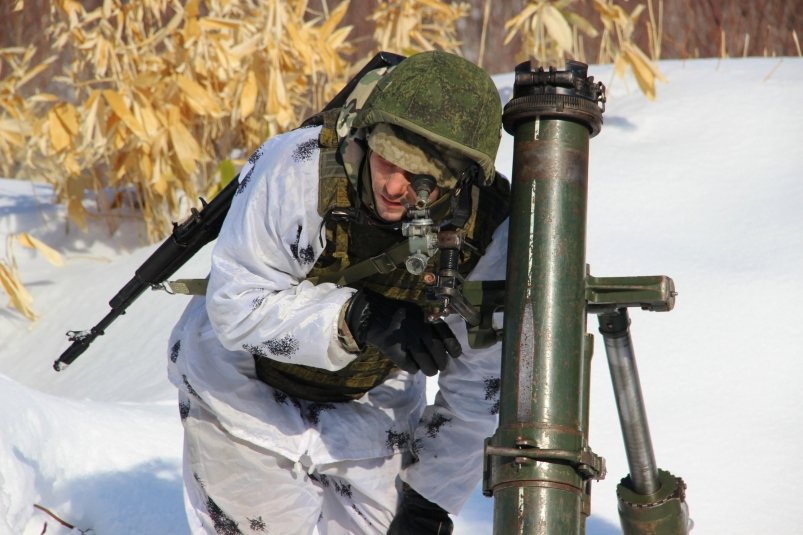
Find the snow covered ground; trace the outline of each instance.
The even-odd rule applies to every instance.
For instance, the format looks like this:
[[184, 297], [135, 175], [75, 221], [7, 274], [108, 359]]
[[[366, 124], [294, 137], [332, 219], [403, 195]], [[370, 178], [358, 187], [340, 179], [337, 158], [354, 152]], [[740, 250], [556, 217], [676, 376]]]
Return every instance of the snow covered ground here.
[[[668, 83], [659, 85], [657, 101], [648, 103], [632, 81], [611, 80], [611, 66], [592, 66], [589, 72], [610, 86], [604, 129], [591, 143], [588, 261], [595, 276], [669, 274], [680, 293], [672, 313], [632, 312], [633, 336], [658, 465], [685, 479], [696, 534], [794, 533], [803, 525], [803, 513], [798, 489], [803, 470], [793, 457], [803, 446], [803, 398], [798, 383], [803, 370], [803, 328], [798, 316], [803, 290], [803, 116], [798, 100], [803, 85], [803, 58], [661, 61]], [[185, 298], [147, 291], [70, 369], [56, 374], [50, 364], [68, 346], [63, 332], [90, 328], [108, 312], [108, 301], [157, 246], [145, 245], [142, 227], [127, 221], [112, 235], [103, 221], [95, 222], [88, 233], [66, 232], [62, 207], [51, 204], [50, 188], [24, 181], [0, 180], [0, 237], [24, 230], [60, 251], [67, 263], [59, 269], [21, 246], [14, 249], [24, 282], [34, 297], [39, 319], [31, 324], [7, 307], [0, 312], [0, 535], [39, 535], [47, 522], [47, 535], [73, 532], [33, 505], [38, 503], [77, 527], [99, 535], [186, 534], [180, 477], [181, 431], [173, 390], [165, 374], [165, 338], [186, 302]], [[602, 344], [598, 340], [592, 374], [590, 445], [607, 460], [608, 478], [594, 485], [589, 535], [619, 534], [614, 486], [628, 471]], [[456, 534], [491, 534], [492, 502], [477, 490], [456, 523]], [[510, 176], [513, 140], [506, 136], [498, 160], [499, 168]], [[181, 271], [179, 277], [206, 274], [207, 250]], [[502, 94], [510, 93], [511, 75], [496, 77]]]

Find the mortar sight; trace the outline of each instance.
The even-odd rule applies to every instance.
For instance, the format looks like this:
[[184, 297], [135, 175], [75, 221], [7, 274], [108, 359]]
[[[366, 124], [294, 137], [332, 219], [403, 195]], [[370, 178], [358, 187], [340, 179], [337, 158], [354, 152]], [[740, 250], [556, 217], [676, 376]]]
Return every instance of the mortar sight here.
[[513, 97], [505, 107], [503, 117], [504, 128], [510, 135], [515, 135], [515, 128], [520, 121], [533, 120], [539, 117], [565, 119], [585, 125], [589, 130], [591, 138], [600, 132], [602, 124], [602, 115], [605, 109], [605, 86], [600, 82], [594, 82], [594, 78], [587, 76], [588, 65], [578, 61], [567, 60], [565, 70], [557, 70], [553, 67], [533, 69], [530, 62], [523, 62], [516, 67]]

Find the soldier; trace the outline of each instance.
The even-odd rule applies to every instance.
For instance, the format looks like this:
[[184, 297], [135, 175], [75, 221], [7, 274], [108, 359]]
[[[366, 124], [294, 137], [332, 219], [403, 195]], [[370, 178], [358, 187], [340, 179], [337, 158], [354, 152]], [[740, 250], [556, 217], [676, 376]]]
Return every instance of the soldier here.
[[[272, 138], [253, 153], [240, 173], [238, 189], [214, 249], [206, 295], [193, 298], [170, 336], [169, 376], [178, 389], [184, 433], [184, 475], [188, 516], [193, 533], [310, 534], [452, 533], [452, 521], [480, 480], [484, 439], [495, 431], [500, 370], [500, 344], [482, 350], [469, 347], [465, 322], [456, 314], [433, 322], [427, 315], [427, 284], [404, 268], [403, 227], [416, 196], [410, 182], [425, 174], [423, 199], [435, 227], [457, 229], [465, 238], [458, 269], [462, 277], [479, 280], [504, 278], [508, 183], [493, 169], [501, 131], [501, 104], [494, 83], [484, 71], [464, 59], [442, 52], [424, 52], [364, 76], [344, 107], [317, 115], [301, 128]], [[427, 406], [425, 377], [438, 374], [439, 392]], [[434, 271], [438, 258], [433, 255], [425, 271]]]

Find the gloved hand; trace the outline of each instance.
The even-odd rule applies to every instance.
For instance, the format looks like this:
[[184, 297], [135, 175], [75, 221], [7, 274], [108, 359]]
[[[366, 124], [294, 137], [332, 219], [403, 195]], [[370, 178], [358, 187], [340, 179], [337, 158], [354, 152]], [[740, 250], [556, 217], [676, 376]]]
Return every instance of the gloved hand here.
[[414, 303], [387, 298], [376, 292], [363, 288], [354, 294], [346, 314], [346, 322], [357, 343], [361, 346], [368, 344], [375, 346], [403, 370], [414, 373], [420, 370], [430, 377], [439, 371], [445, 369], [450, 357], [456, 358], [462, 353], [462, 349], [454, 334], [444, 322], [427, 323], [421, 308]]
[[406, 484], [404, 484], [401, 504], [388, 530], [388, 535], [451, 535], [453, 531], [453, 523], [447, 512], [436, 504], [427, 500]]

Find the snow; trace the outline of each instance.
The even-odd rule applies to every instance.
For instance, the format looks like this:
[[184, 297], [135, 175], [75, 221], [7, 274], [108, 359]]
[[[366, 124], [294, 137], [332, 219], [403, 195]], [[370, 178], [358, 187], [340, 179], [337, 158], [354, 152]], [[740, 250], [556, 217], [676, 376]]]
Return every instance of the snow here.
[[[609, 86], [603, 131], [591, 141], [587, 259], [595, 276], [667, 274], [673, 278], [679, 292], [676, 309], [668, 313], [631, 312], [633, 337], [658, 466], [684, 478], [695, 533], [788, 533], [803, 524], [798, 489], [803, 470], [792, 456], [803, 447], [803, 399], [797, 383], [803, 368], [803, 332], [797, 314], [803, 291], [803, 180], [803, 116], [796, 99], [803, 84], [803, 58], [752, 58], [721, 60], [665, 61], [659, 65], [670, 82], [659, 85], [657, 101], [648, 102], [632, 82], [612, 78], [610, 65], [591, 66], [589, 73]], [[32, 324], [8, 307], [0, 311], [0, 501], [0, 535], [33, 535], [71, 532], [33, 504], [38, 504], [90, 534], [188, 534], [183, 509], [181, 479], [181, 430], [174, 390], [165, 377], [166, 339], [187, 298], [148, 291], [70, 368], [57, 374], [50, 365], [67, 346], [64, 331], [90, 328], [108, 312], [108, 301], [158, 245], [144, 245], [144, 228], [128, 219], [112, 234], [104, 221], [92, 222], [89, 233], [65, 232], [64, 209], [51, 203], [51, 188], [21, 180], [0, 180], [0, 237], [24, 230], [59, 250], [67, 260], [64, 267], [53, 267], [40, 256], [18, 246], [13, 251], [40, 318]], [[589, 535], [619, 534], [615, 486], [628, 470], [603, 347], [597, 335], [591, 390], [591, 447], [607, 460], [608, 478], [594, 484]], [[493, 501], [476, 491], [455, 524], [457, 534], [491, 534]], [[205, 276], [208, 247], [176, 276]], [[498, 160], [499, 168], [510, 177], [512, 138], [505, 136]], [[495, 78], [503, 94], [510, 94], [512, 75]], [[597, 332], [593, 317], [588, 331]]]

